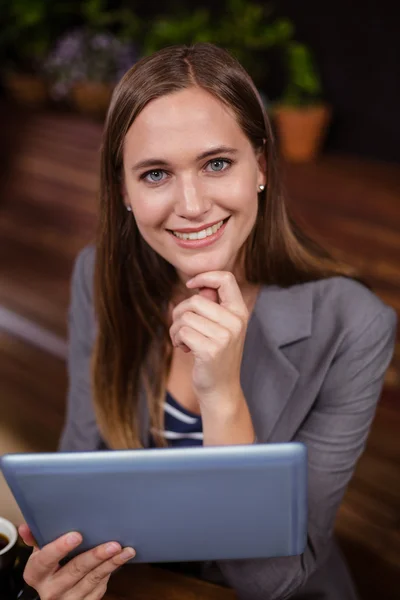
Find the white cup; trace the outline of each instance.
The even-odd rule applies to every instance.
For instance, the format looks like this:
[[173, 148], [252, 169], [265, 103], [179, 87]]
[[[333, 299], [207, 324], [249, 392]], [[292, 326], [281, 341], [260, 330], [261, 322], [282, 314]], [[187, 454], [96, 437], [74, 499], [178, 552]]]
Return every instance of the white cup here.
[[4, 518], [0, 517], [0, 533], [8, 539], [9, 543], [5, 547], [0, 550], [0, 575], [5, 571], [9, 569], [13, 565], [15, 560], [17, 547], [18, 533], [16, 528], [14, 524]]
[[3, 548], [0, 552], [0, 555], [6, 554], [16, 543], [18, 538], [18, 533], [16, 528], [14, 524], [4, 518], [0, 517], [0, 534], [6, 537], [9, 541], [8, 545]]

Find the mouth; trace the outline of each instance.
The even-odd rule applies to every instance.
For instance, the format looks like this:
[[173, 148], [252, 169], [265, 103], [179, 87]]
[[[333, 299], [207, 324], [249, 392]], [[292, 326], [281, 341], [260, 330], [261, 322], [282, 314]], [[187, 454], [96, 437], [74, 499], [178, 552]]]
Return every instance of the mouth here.
[[227, 218], [213, 225], [213, 226], [198, 232], [190, 233], [182, 233], [170, 230], [167, 230], [179, 246], [187, 248], [198, 248], [210, 245], [216, 241], [222, 236], [230, 217]]

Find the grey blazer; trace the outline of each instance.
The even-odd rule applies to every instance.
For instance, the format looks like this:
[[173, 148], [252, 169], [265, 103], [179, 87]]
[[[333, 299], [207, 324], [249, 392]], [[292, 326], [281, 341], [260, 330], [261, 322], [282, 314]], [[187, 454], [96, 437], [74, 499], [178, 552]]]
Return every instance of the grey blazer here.
[[[373, 293], [356, 281], [340, 276], [285, 288], [273, 285], [262, 287], [248, 325], [241, 369], [241, 384], [252, 418], [259, 443], [299, 440], [308, 446], [309, 499], [308, 544], [302, 556], [267, 559], [218, 561], [216, 565], [204, 564], [204, 577], [211, 580], [217, 571], [223, 582], [235, 589], [241, 600], [273, 600], [317, 598], [323, 600], [353, 600], [356, 596], [346, 566], [333, 539], [333, 532], [336, 514], [357, 461], [363, 450], [383, 384], [384, 376], [393, 354], [397, 321], [396, 313]], [[66, 420], [59, 447], [61, 451], [95, 450], [101, 448], [102, 442], [93, 411], [89, 373], [89, 362], [96, 331], [92, 297], [92, 289], [95, 251], [88, 245], [78, 256], [73, 270], [69, 319], [69, 388]], [[149, 421], [143, 390], [141, 396], [141, 434], [144, 447], [148, 445]]]

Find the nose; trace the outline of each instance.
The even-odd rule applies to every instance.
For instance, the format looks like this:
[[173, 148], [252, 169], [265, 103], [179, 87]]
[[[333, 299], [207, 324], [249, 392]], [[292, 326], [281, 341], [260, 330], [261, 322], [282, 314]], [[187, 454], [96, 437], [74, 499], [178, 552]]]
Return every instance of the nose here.
[[177, 192], [175, 207], [175, 212], [178, 216], [189, 219], [194, 219], [201, 217], [209, 211], [211, 207], [211, 201], [203, 192], [200, 184], [192, 179], [184, 181], [181, 181], [176, 191]]

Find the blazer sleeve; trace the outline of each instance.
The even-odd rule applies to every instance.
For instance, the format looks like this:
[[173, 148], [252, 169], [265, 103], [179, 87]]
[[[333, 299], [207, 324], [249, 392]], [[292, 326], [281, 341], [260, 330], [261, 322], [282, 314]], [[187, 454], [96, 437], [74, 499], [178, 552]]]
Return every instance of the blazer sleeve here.
[[68, 315], [68, 335], [69, 339], [67, 364], [68, 372], [68, 386], [66, 418], [58, 447], [59, 451], [82, 451], [95, 450], [101, 445], [101, 437], [96, 422], [92, 401], [90, 377], [90, 360], [95, 337], [95, 324], [92, 298], [93, 280], [94, 248], [88, 245], [78, 255], [75, 261], [72, 276], [70, 300]]
[[217, 561], [226, 580], [235, 590], [241, 600], [284, 600], [291, 597], [307, 580], [326, 558], [329, 549], [337, 512], [358, 460], [364, 448], [382, 389], [385, 375], [393, 354], [397, 322], [396, 312], [386, 305], [362, 331], [352, 331], [346, 336], [331, 365], [312, 409], [294, 439], [306, 444], [308, 451], [308, 541], [304, 553], [300, 556], [265, 559], [256, 559]]

